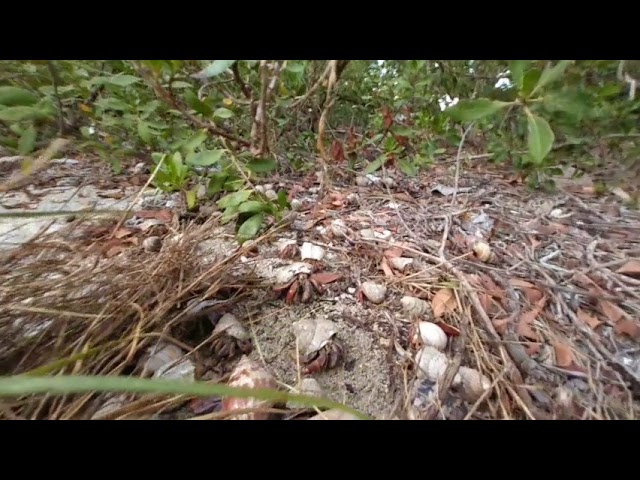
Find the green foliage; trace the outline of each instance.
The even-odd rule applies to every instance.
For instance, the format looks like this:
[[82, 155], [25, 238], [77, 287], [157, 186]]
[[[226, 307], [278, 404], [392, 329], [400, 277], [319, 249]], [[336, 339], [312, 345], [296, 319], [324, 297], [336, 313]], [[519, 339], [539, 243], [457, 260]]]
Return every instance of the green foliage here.
[[[197, 205], [196, 186], [205, 182], [207, 197], [223, 203], [223, 221], [237, 221], [239, 239], [259, 234], [264, 223], [287, 208], [286, 201], [270, 200], [251, 190], [245, 180], [288, 168], [303, 171], [315, 170], [318, 119], [326, 103], [326, 84], [307, 94], [326, 69], [326, 61], [292, 60], [283, 68], [267, 103], [267, 130], [271, 151], [253, 156], [246, 144], [251, 143], [256, 107], [263, 87], [259, 60], [146, 60], [138, 62], [111, 60], [107, 61], [6, 61], [0, 68], [0, 137], [3, 147], [13, 153], [26, 155], [45, 147], [55, 135], [75, 136], [75, 148], [99, 155], [117, 171], [127, 159], [152, 158], [159, 167], [153, 183], [163, 191], [183, 191], [190, 209]], [[356, 60], [347, 63], [335, 87], [335, 100], [327, 118], [330, 133], [324, 135], [337, 166], [369, 174], [391, 166], [412, 177], [436, 164], [440, 156], [457, 148], [464, 130], [473, 122], [474, 142], [483, 141], [481, 148], [493, 154], [492, 162], [510, 162], [540, 183], [564, 160], [587, 166], [595, 164], [592, 153], [596, 141], [629, 161], [634, 161], [640, 110], [639, 100], [628, 100], [626, 85], [617, 79], [618, 60], [506, 60], [387, 60], [383, 62]], [[628, 61], [631, 75], [640, 78], [640, 66]], [[508, 79], [513, 84], [496, 88], [497, 79]], [[444, 109], [440, 105], [459, 98], [457, 104]]]

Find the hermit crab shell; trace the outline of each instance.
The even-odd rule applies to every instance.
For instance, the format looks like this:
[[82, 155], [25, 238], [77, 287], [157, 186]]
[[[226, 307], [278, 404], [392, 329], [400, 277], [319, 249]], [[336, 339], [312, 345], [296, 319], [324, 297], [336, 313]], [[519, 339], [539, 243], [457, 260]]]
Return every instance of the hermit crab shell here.
[[214, 335], [224, 331], [225, 333], [234, 338], [245, 341], [250, 340], [251, 336], [247, 330], [239, 321], [235, 316], [229, 313], [227, 313], [221, 317], [213, 331]]
[[337, 332], [337, 326], [334, 322], [321, 318], [306, 318], [293, 323], [292, 327], [294, 335], [297, 338], [299, 351], [302, 356], [310, 355], [316, 352], [326, 345]]

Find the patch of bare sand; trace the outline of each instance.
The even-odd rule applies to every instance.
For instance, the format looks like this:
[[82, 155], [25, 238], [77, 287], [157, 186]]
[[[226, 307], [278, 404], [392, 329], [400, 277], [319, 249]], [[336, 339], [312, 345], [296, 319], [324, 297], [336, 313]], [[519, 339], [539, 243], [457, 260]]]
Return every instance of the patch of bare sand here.
[[[375, 418], [390, 418], [400, 391], [393, 376], [398, 374], [393, 370], [388, 347], [390, 343], [380, 331], [389, 330], [378, 326], [389, 321], [382, 311], [370, 310], [355, 305], [349, 306], [339, 302], [317, 301], [309, 305], [295, 305], [282, 308], [280, 301], [271, 306], [265, 304], [259, 313], [254, 316], [252, 327], [255, 337], [255, 347], [251, 357], [264, 364], [279, 381], [294, 387], [299, 379], [296, 361], [296, 342], [292, 327], [294, 322], [307, 317], [323, 317], [336, 323], [338, 331], [336, 335], [344, 345], [344, 354], [343, 361], [337, 368], [312, 375], [322, 386], [328, 398], [347, 404]], [[346, 320], [342, 313], [345, 309], [358, 311], [360, 320], [366, 327], [356, 325]]]

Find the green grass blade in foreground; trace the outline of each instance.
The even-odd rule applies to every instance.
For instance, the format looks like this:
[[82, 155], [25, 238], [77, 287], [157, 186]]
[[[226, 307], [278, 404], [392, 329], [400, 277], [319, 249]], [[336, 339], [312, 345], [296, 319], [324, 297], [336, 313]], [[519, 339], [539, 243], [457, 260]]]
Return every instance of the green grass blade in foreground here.
[[42, 393], [47, 393], [51, 395], [62, 395], [74, 393], [101, 392], [115, 392], [165, 394], [179, 394], [195, 396], [212, 396], [216, 395], [246, 398], [252, 397], [264, 400], [281, 401], [286, 401], [290, 400], [303, 405], [337, 409], [354, 415], [361, 419], [371, 419], [364, 414], [342, 404], [331, 400], [303, 395], [295, 395], [272, 389], [251, 389], [201, 382], [189, 382], [176, 380], [150, 379], [112, 376], [76, 376], [70, 375], [50, 377], [38, 377], [23, 375], [0, 377], [0, 396], [19, 396]]

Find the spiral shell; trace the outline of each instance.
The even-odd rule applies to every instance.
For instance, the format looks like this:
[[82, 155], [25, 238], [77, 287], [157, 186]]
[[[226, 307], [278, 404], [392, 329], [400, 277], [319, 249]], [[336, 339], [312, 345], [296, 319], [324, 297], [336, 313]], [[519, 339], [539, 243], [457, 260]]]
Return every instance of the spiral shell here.
[[362, 284], [361, 288], [364, 295], [367, 298], [374, 304], [378, 304], [383, 302], [387, 292], [386, 286], [377, 284], [373, 282], [367, 281]]
[[423, 315], [428, 312], [430, 307], [428, 303], [421, 299], [414, 297], [408, 296], [404, 296], [401, 300], [401, 304], [404, 311], [409, 315], [413, 317], [418, 317]]
[[[278, 385], [274, 377], [264, 368], [244, 355], [231, 373], [228, 385], [234, 387], [261, 389], [277, 389]], [[247, 398], [227, 397], [222, 400], [221, 411], [228, 412], [244, 409], [257, 408], [268, 408], [273, 406], [273, 401], [267, 400], [261, 400], [251, 397]], [[271, 414], [267, 412], [254, 411], [256, 412], [244, 413], [231, 416], [229, 419], [234, 420], [266, 420], [270, 418]]]

